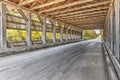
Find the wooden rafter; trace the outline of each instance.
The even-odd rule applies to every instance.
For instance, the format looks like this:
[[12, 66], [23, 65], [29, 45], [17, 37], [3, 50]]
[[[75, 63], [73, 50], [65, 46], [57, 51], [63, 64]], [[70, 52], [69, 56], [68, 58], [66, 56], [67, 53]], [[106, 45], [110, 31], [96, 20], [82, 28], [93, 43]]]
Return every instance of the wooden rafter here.
[[19, 3], [19, 4], [24, 1], [25, 0], [20, 0]]
[[64, 13], [68, 12], [75, 11], [82, 9], [88, 8], [95, 7], [102, 5], [106, 5], [110, 3], [109, 1], [102, 1], [104, 2], [100, 2], [96, 3], [83, 6], [79, 7], [75, 8], [77, 7], [69, 9], [63, 11], [59, 11], [51, 13], [47, 14], [49, 15], [52, 15]]
[[97, 15], [89, 16], [84, 16], [76, 18], [65, 18], [67, 19], [63, 18], [65, 19], [59, 19], [62, 20], [66, 20], [64, 21], [70, 20], [74, 20], [79, 19], [77, 20], [81, 19], [94, 18], [98, 17], [97, 18], [101, 17], [105, 18], [107, 14], [101, 14]]
[[67, 4], [60, 6], [52, 8], [45, 10], [39, 12], [42, 13], [52, 11], [65, 8], [73, 6], [80, 4], [81, 4], [93, 1], [94, 0], [84, 0], [80, 1], [77, 1]]
[[88, 24], [86, 25], [93, 24], [103, 24], [100, 22], [86, 22], [84, 23], [79, 23], [77, 24], [76, 22], [76, 25], [83, 25]]
[[73, 22], [74, 24], [78, 23], [87, 22], [92, 22], [96, 21], [97, 22], [101, 22], [105, 20], [106, 19], [98, 19], [99, 21], [94, 20], [92, 21], [89, 20], [85, 21], [69, 21], [66, 23], [70, 22], [69, 23]]
[[106, 20], [102, 21], [104, 20], [94, 22], [95, 20], [94, 21], [90, 21], [78, 22], [74, 21], [76, 22], [72, 21], [73, 22], [65, 22], [67, 23], [76, 24], [80, 24], [89, 23], [87, 22], [92, 23], [102, 23]]
[[[96, 21], [96, 19], [93, 19], [93, 20], [91, 19], [91, 20], [86, 20], [86, 21], [84, 20], [84, 21], [80, 21], [78, 20], [78, 21], [66, 21], [68, 23], [68, 22], [72, 24], [80, 23], [81, 24], [81, 23], [86, 23], [86, 22], [89, 22], [90, 23], [90, 22], [95, 22], [96, 23], [96, 22], [102, 23], [101, 22], [104, 22], [105, 21], [105, 19], [98, 19], [99, 21]], [[92, 21], [91, 21], [92, 20]], [[96, 22], [95, 22], [96, 21]]]
[[73, 23], [69, 22], [66, 23], [76, 24], [80, 24], [89, 23], [103, 23], [104, 21], [103, 20], [94, 22], [96, 20], [92, 21], [87, 21], [81, 22], [83, 21], [74, 23], [74, 20]]
[[97, 19], [97, 21], [94, 19], [95, 20], [90, 19], [92, 20], [88, 20], [84, 21], [86, 20], [82, 21], [78, 20], [79, 21], [66, 21], [69, 22], [74, 22], [70, 24], [72, 24], [81, 23], [79, 24], [83, 23], [87, 23], [86, 22], [90, 23], [91, 22], [95, 22], [96, 21], [97, 22], [101, 22], [99, 23], [104, 22], [105, 19], [99, 19], [99, 21]]
[[89, 21], [92, 20], [101, 20], [99, 19], [103, 20], [105, 18], [102, 17], [100, 18], [92, 18], [84, 19], [80, 20], [82, 19], [76, 20], [78, 19], [74, 20], [65, 20], [69, 22], [71, 21], [73, 22], [78, 21], [89, 20]]
[[75, 24], [82, 27], [91, 26], [98, 26], [105, 25], [103, 23], [100, 23], [96, 24]]
[[[97, 27], [98, 28], [103, 28], [103, 26], [101, 25], [103, 25], [107, 14], [110, 1], [108, 0], [94, 0], [96, 1], [92, 0], [15, 0], [17, 1], [13, 0], [3, 0], [3, 2], [4, 2], [8, 4], [9, 4], [16, 9], [18, 9], [18, 11], [27, 22], [27, 19], [24, 13], [22, 13], [27, 11], [33, 13], [31, 14], [36, 14], [39, 18], [41, 21], [41, 16], [43, 16], [50, 19], [51, 20], [55, 22], [57, 21], [61, 23], [65, 23], [69, 25], [72, 25], [71, 28], [77, 27], [77, 25], [81, 25], [76, 29], [79, 29], [79, 27], [86, 28], [90, 28], [92, 29]], [[82, 25], [84, 26], [81, 26]]]
[[88, 9], [81, 11], [81, 10], [76, 12], [66, 13], [66, 14], [54, 15], [57, 17], [66, 16], [78, 14], [87, 13], [96, 11], [101, 10], [108, 10], [108, 6], [104, 7], [100, 7], [96, 8]]
[[39, 5], [32, 8], [31, 9], [33, 10], [45, 7], [51, 5], [59, 3], [64, 1], [66, 0], [54, 0], [50, 2], [48, 2], [44, 4]]
[[22, 1], [22, 2], [18, 4], [22, 6], [25, 5], [26, 5], [35, 1], [39, 1], [37, 0], [24, 0], [26, 1]]
[[[80, 14], [72, 16], [65, 16], [65, 19], [66, 18], [70, 18], [79, 17], [85, 16], [89, 15], [87, 16], [91, 15], [89, 16], [97, 14], [103, 14], [108, 12], [106, 11], [97, 11], [99, 12], [88, 13], [84, 14]], [[64, 17], [56, 17], [54, 18], [61, 19], [59, 18], [64, 18]]]

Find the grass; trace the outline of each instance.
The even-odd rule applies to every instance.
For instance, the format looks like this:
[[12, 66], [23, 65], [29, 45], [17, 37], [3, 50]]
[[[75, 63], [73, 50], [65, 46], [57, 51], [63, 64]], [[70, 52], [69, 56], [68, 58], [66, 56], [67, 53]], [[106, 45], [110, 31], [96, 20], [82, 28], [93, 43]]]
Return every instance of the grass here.
[[85, 37], [82, 39], [86, 40], [95, 39], [90, 37]]

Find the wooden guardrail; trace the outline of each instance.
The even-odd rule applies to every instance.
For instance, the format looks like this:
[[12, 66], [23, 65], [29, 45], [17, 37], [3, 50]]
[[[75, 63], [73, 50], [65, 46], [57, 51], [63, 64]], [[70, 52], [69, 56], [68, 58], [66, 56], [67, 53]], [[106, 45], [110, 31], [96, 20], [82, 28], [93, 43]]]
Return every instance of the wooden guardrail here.
[[[115, 72], [116, 72], [116, 75], [118, 79], [117, 80], [120, 80], [120, 64], [114, 55], [113, 55], [112, 51], [109, 48], [105, 42], [103, 42], [103, 46], [106, 50], [113, 65]], [[116, 79], [115, 80], [116, 80]]]
[[26, 41], [8, 41], [9, 46], [11, 47], [15, 47], [26, 46]]

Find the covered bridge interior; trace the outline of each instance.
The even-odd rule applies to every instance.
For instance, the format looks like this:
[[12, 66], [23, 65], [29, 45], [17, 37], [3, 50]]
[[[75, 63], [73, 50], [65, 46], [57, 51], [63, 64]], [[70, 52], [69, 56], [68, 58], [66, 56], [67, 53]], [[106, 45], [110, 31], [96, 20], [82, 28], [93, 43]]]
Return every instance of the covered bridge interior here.
[[[0, 56], [3, 56], [2, 53], [8, 53], [5, 55], [8, 55], [15, 52], [16, 53], [27, 51], [34, 49], [38, 49], [40, 48], [54, 46], [62, 44], [71, 43], [66, 45], [74, 44], [72, 43], [74, 42], [79, 47], [77, 43], [83, 45], [80, 43], [83, 39], [83, 31], [86, 30], [90, 30], [99, 29], [103, 30], [103, 40], [101, 43], [102, 47], [101, 51], [108, 53], [108, 56], [112, 65], [113, 65], [112, 69], [115, 74], [117, 78], [114, 78], [114, 80], [119, 80], [120, 78], [120, 26], [120, 15], [119, 17], [120, 11], [120, 0], [0, 0], [0, 51], [1, 55]], [[11, 41], [7, 39], [7, 29], [10, 29], [17, 30], [21, 35], [20, 30], [26, 31], [25, 32], [26, 38], [22, 38], [22, 40], [15, 40]], [[7, 78], [0, 70], [0, 75], [0, 80], [61, 80], [59, 79], [61, 78], [49, 79], [43, 79], [41, 75], [41, 79], [37, 76], [34, 78], [29, 79], [29, 76], [25, 79], [24, 79], [17, 77], [11, 78]], [[41, 32], [42, 33], [41, 38], [34, 40], [32, 38], [33, 31]], [[72, 79], [61, 79], [62, 80], [87, 80], [87, 78], [80, 79], [76, 78]], [[48, 34], [50, 34], [52, 38], [48, 38]], [[0, 69], [3, 69], [0, 62]], [[90, 80], [97, 80], [97, 79], [89, 79]], [[101, 78], [102, 79], [98, 79], [98, 80], [105, 80]], [[107, 74], [110, 74], [109, 70]], [[112, 79], [110, 80], [113, 80], [113, 76]], [[23, 75], [20, 76], [23, 77]]]

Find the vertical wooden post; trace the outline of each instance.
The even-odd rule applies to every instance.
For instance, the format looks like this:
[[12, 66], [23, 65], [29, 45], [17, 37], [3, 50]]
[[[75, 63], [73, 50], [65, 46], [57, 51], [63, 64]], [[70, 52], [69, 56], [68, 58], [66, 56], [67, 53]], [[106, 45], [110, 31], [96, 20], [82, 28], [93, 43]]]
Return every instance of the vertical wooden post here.
[[107, 30], [108, 41], [107, 42], [110, 49], [110, 25], [109, 18], [108, 16], [108, 21], [107, 25], [109, 26], [107, 26], [108, 32]]
[[42, 43], [45, 44], [46, 44], [46, 25], [47, 27], [46, 23], [46, 19], [45, 17], [42, 21]]
[[81, 32], [78, 32], [79, 39], [81, 39], [82, 35], [81, 37]]
[[83, 39], [83, 31], [81, 31], [81, 39]]
[[120, 40], [120, 34], [119, 36], [120, 32], [120, 23], [119, 25], [120, 21], [119, 19], [120, 17], [119, 13], [120, 15], [119, 11], [120, 12], [119, 8], [120, 8], [119, 4], [119, 0], [115, 0], [115, 5], [114, 3], [115, 11], [115, 36], [116, 34], [115, 39], [115, 54], [116, 58], [120, 61], [120, 51], [119, 53], [120, 47], [120, 42], [119, 38]]
[[60, 42], [63, 42], [62, 32], [63, 30], [61, 26], [60, 27]]
[[75, 38], [74, 33], [74, 29], [72, 32], [73, 36], [73, 41]]
[[73, 42], [73, 30], [71, 28], [71, 39]]
[[70, 29], [70, 41], [72, 41], [72, 29]]
[[110, 40], [111, 47], [110, 47], [113, 52], [113, 5], [111, 3], [110, 8], [110, 29], [111, 35], [110, 33], [110, 38], [111, 42]]
[[76, 31], [74, 29], [74, 40], [76, 40]]
[[78, 38], [78, 31], [76, 31], [76, 41]]
[[78, 37], [80, 40], [81, 36], [80, 32], [78, 32], [78, 33]]
[[83, 36], [81, 36], [81, 32], [78, 32], [78, 37], [79, 39]]
[[6, 20], [7, 22], [6, 17], [6, 7], [1, 1], [0, 4], [0, 48], [6, 48], [7, 46], [7, 45], [6, 41], [7, 43], [6, 38], [6, 32], [7, 24]]
[[30, 12], [26, 14], [26, 16], [28, 19], [26, 26], [26, 30], [27, 38], [26, 37], [27, 46], [31, 46], [31, 12]]
[[53, 43], [56, 43], [56, 28], [55, 24], [52, 23], [53, 30], [52, 35]]
[[76, 31], [76, 36], [78, 41], [78, 31]]
[[69, 37], [68, 38], [70, 42], [70, 29], [69, 27], [68, 32]]
[[67, 43], [68, 41], [68, 28], [66, 26], [65, 33], [65, 39]]
[[76, 41], [76, 29], [74, 32], [74, 37]]

